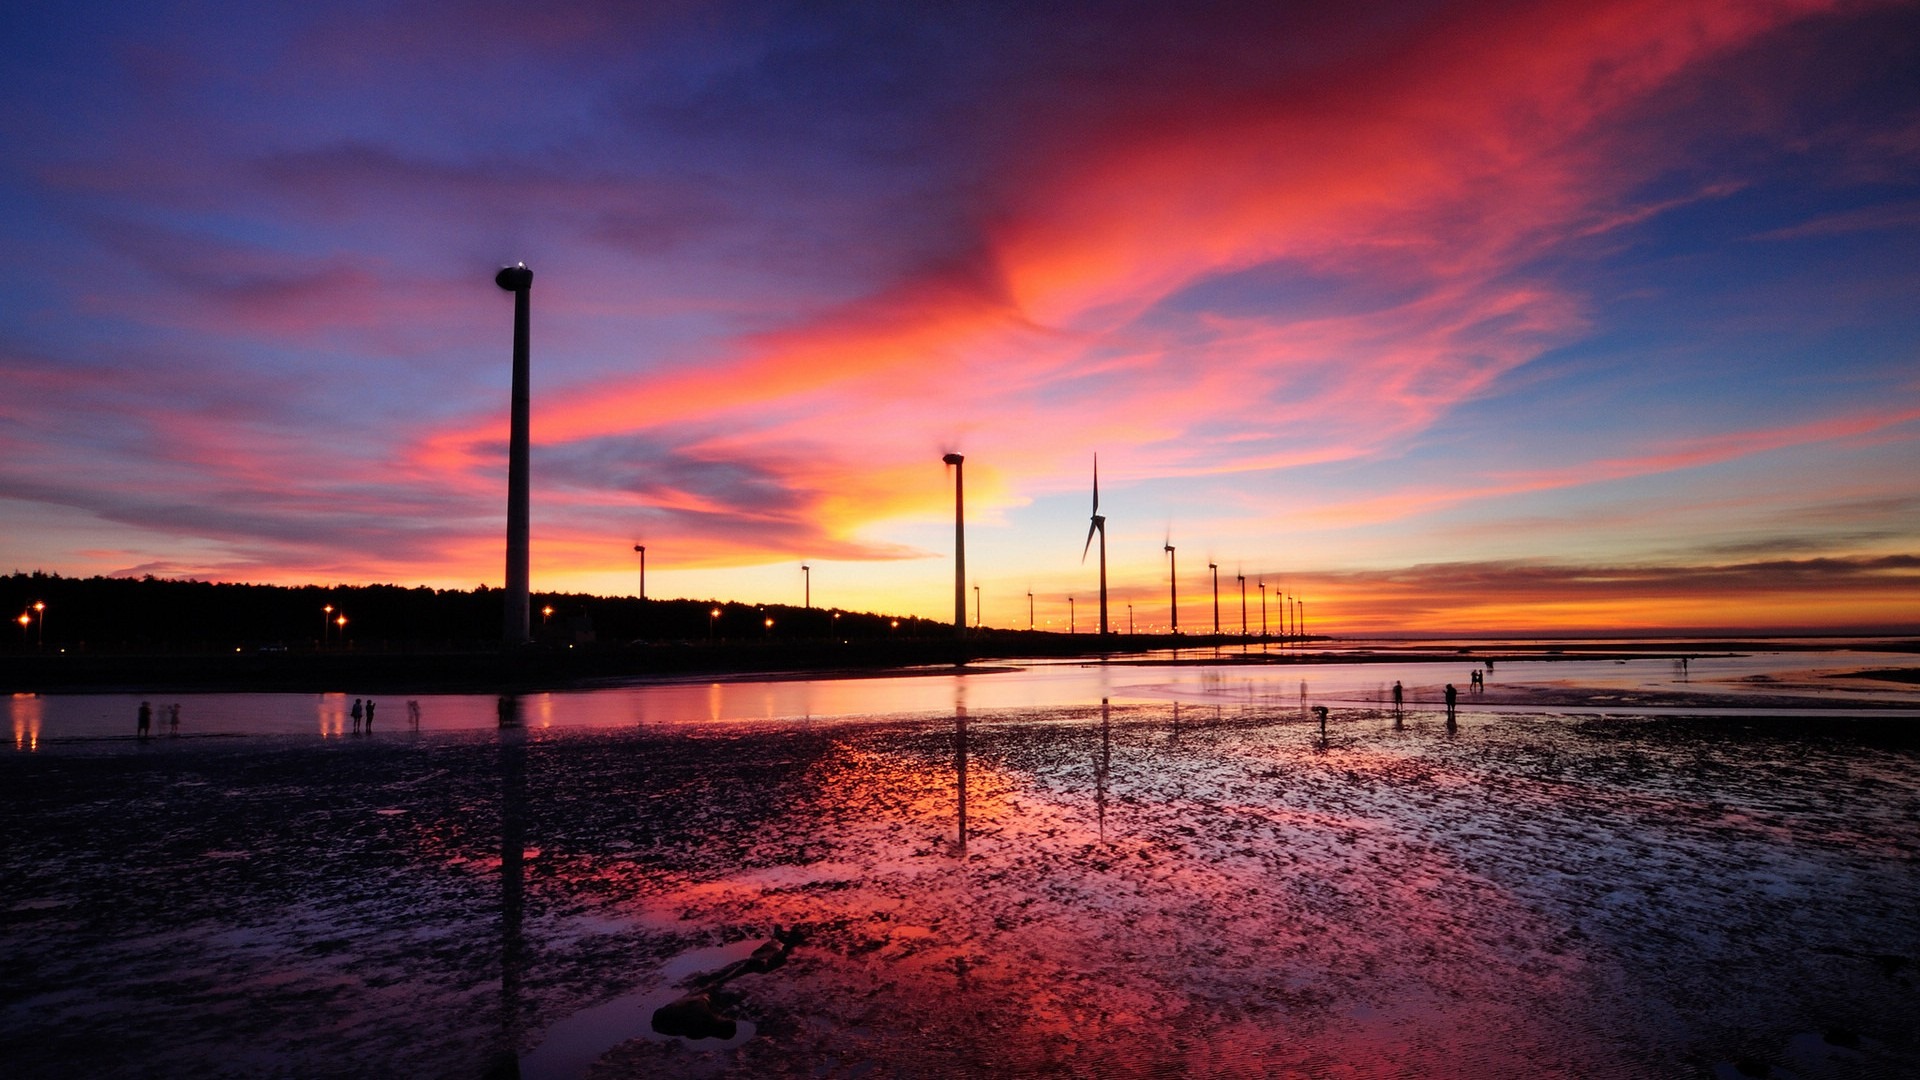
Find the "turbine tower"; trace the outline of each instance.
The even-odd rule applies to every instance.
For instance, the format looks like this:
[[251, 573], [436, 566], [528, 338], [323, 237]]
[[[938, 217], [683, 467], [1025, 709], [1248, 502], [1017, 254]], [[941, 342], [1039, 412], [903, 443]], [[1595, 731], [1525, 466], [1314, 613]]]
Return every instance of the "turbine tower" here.
[[1170, 542], [1170, 536], [1163, 541], [1164, 551], [1169, 556], [1170, 570], [1170, 600], [1171, 622], [1170, 630], [1173, 635], [1178, 635], [1177, 578], [1177, 559], [1175, 553], [1175, 548]]
[[1107, 519], [1099, 513], [1097, 452], [1094, 457], [1092, 512], [1086, 544], [1083, 548], [1083, 565], [1097, 532], [1100, 540], [1099, 555], [1099, 610], [1100, 614], [1099, 633], [1103, 638], [1109, 634], [1106, 552], [1104, 526]]
[[500, 269], [496, 276], [496, 285], [514, 294], [515, 303], [510, 420], [510, 435], [503, 641], [510, 646], [530, 642], [530, 530], [529, 339], [531, 271], [522, 263]]
[[955, 601], [954, 629], [956, 637], [964, 639], [966, 635], [966, 603], [964, 536], [963, 480], [963, 455], [956, 453], [948, 453], [943, 456], [943, 463], [954, 467], [955, 485], [955, 541], [956, 563], [954, 593]]
[[1216, 638], [1220, 635], [1218, 586], [1218, 565], [1211, 561], [1207, 564], [1212, 577], [1213, 615], [1213, 633]]

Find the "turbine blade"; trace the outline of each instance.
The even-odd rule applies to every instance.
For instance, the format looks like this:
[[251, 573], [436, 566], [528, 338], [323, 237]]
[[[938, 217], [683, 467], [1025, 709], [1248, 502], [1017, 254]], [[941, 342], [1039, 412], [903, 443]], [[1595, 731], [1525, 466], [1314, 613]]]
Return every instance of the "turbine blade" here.
[[1097, 452], [1094, 457], [1092, 495], [1092, 512], [1097, 515], [1099, 510], [1098, 467]]
[[1086, 544], [1083, 548], [1082, 562], [1084, 563], [1094, 537], [1095, 532], [1099, 526], [1097, 519], [1091, 525], [1087, 537]]

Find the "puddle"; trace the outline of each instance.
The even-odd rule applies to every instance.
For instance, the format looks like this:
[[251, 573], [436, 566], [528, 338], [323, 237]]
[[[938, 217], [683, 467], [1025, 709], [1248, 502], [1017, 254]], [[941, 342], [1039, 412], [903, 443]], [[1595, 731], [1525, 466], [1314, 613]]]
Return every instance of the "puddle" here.
[[724, 1050], [738, 1047], [756, 1035], [753, 1022], [739, 1019], [736, 1035], [729, 1039], [688, 1039], [658, 1034], [650, 1027], [653, 1012], [685, 993], [678, 984], [687, 977], [748, 958], [763, 941], [752, 939], [727, 945], [690, 950], [669, 960], [643, 989], [577, 1012], [550, 1026], [540, 1044], [520, 1060], [520, 1074], [523, 1080], [578, 1080], [596, 1060], [618, 1045], [640, 1037], [657, 1043], [677, 1042], [696, 1050]]

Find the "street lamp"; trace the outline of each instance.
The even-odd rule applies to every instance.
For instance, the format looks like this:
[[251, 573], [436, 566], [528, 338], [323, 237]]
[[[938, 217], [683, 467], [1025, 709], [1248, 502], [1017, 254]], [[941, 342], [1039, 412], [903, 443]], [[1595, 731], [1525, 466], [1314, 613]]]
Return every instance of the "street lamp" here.
[[47, 606], [44, 601], [36, 601], [33, 605], [37, 621], [37, 647], [44, 648], [44, 612]]
[[890, 622], [890, 638], [897, 636], [896, 632], [900, 624], [898, 619], [892, 619]]
[[545, 626], [554, 612], [554, 608], [550, 605], [542, 607], [543, 627]]
[[976, 632], [982, 628], [980, 588], [977, 584], [973, 588], [976, 601]]
[[1248, 621], [1244, 574], [1236, 574], [1239, 586], [1242, 610], [1242, 636], [1244, 640], [1248, 635]]
[[1258, 582], [1261, 603], [1262, 619], [1262, 639], [1264, 643], [1268, 636], [1267, 599], [1265, 591], [1264, 579]]
[[810, 599], [810, 566], [804, 563], [801, 567], [803, 574], [804, 591], [803, 596], [803, 608], [810, 610], [811, 606]]
[[1069, 596], [1070, 618], [1070, 635], [1077, 633], [1077, 624], [1075, 618], [1075, 603], [1074, 598]]
[[337, 635], [344, 646], [345, 640], [344, 636], [346, 627], [348, 619], [343, 613], [336, 616], [334, 621], [337, 629]]
[[769, 638], [775, 621], [771, 616], [764, 618], [765, 635]]
[[23, 644], [31, 635], [32, 616], [24, 611], [17, 619], [23, 633]]
[[1029, 590], [1026, 595], [1029, 601], [1029, 628], [1030, 632], [1034, 630], [1034, 602], [1033, 593]]
[[635, 544], [633, 549], [639, 556], [639, 599], [643, 601], [646, 599], [645, 586], [645, 569], [646, 561], [645, 557], [646, 547], [641, 544]]
[[1133, 605], [1129, 602], [1127, 606], [1128, 612], [1128, 632], [1131, 637], [1135, 632], [1134, 628], [1133, 609]]
[[328, 604], [323, 606], [323, 617], [322, 621], [323, 633], [322, 644], [323, 648], [327, 642], [329, 631], [329, 626], [335, 609], [333, 605]]
[[709, 611], [709, 635], [710, 643], [715, 640], [715, 624], [718, 617], [722, 614], [722, 610], [718, 606]]

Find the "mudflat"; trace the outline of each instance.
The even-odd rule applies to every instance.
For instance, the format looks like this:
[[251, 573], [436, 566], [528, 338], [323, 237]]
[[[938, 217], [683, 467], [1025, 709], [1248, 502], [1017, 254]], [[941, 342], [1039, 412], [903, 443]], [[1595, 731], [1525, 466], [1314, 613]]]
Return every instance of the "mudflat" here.
[[[1766, 1066], [1804, 1077], [1920, 1075], [1920, 833], [1920, 745], [1912, 719], [1589, 717], [1511, 712], [1343, 710], [1326, 730], [1297, 710], [1255, 704], [998, 711], [985, 716], [570, 730], [52, 740], [0, 759], [10, 833], [0, 864], [0, 1054], [12, 1076], [409, 1076], [1114, 1075], [1733, 1076]], [[797, 942], [778, 968], [733, 977], [713, 1005], [741, 1025], [734, 1039], [684, 1039], [651, 1031], [652, 1011], [773, 938]]]

